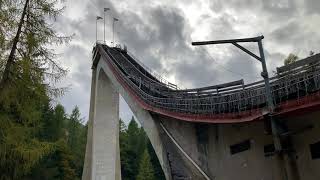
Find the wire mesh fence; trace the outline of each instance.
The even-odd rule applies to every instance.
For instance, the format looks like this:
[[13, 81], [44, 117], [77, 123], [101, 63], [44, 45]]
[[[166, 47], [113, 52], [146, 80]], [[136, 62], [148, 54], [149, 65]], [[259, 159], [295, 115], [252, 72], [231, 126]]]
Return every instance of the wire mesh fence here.
[[[111, 63], [115, 68], [118, 74], [133, 91], [138, 96], [146, 103], [152, 107], [159, 108], [175, 112], [194, 114], [206, 114], [210, 115], [226, 113], [238, 113], [267, 107], [266, 106], [266, 99], [264, 81], [260, 81], [246, 85], [240, 82], [234, 83], [228, 83], [209, 87], [183, 90], [169, 86], [169, 82], [158, 78], [153, 72], [142, 63], [137, 61], [133, 55], [122, 51], [121, 48], [111, 48], [107, 46], [101, 46], [101, 50], [103, 49], [111, 59]], [[299, 62], [297, 66], [291, 66], [292, 68], [280, 72], [275, 76], [270, 79], [273, 100], [276, 107], [283, 103], [293, 99], [297, 100], [320, 90], [320, 62], [319, 53], [311, 58], [313, 58], [312, 64], [308, 59], [300, 61], [305, 61], [305, 63]]]

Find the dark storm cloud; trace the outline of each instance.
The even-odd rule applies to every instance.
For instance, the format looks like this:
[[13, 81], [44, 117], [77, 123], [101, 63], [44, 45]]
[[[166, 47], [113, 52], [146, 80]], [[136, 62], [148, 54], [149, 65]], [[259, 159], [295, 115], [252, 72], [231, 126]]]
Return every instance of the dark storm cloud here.
[[320, 1], [318, 0], [308, 0], [304, 1], [304, 2], [306, 9], [306, 13], [309, 14], [320, 14]]
[[[158, 62], [165, 61], [166, 67], [152, 67], [156, 69], [175, 76], [180, 83], [194, 87], [205, 86], [210, 84], [219, 83], [226, 81], [236, 80], [244, 78], [239, 71], [244, 71], [249, 73], [254, 72], [254, 66], [243, 63], [242, 59], [247, 59], [249, 58], [232, 50], [230, 58], [226, 58], [222, 60], [215, 60], [210, 57], [204, 48], [197, 48], [193, 49], [190, 45], [192, 41], [190, 37], [191, 33], [191, 28], [185, 19], [181, 11], [175, 8], [163, 7], [157, 7], [149, 11], [150, 15], [148, 19], [148, 23], [144, 26], [150, 26], [150, 28], [145, 27], [141, 29], [152, 29], [152, 33], [143, 33], [151, 36], [146, 36], [144, 42], [149, 45], [141, 52], [147, 53], [143, 57], [146, 57], [154, 51], [158, 52], [157, 56], [153, 56], [152, 59]], [[226, 19], [229, 18], [221, 16], [220, 18], [226, 22], [221, 25], [216, 34], [223, 34], [225, 31], [223, 27], [232, 31], [236, 34], [236, 33]], [[225, 62], [228, 69], [221, 68]], [[135, 49], [136, 45], [132, 43], [132, 48]], [[215, 63], [215, 61], [220, 61], [220, 65]], [[234, 59], [239, 60], [234, 62]]]
[[[319, 12], [320, 4], [318, 0], [307, 0], [303, 2], [298, 0], [230, 0], [226, 1], [218, 0], [211, 0], [209, 5], [213, 13], [207, 12], [190, 12], [188, 19], [182, 8], [182, 4], [188, 4], [184, 1], [173, 1], [165, 5], [160, 2], [156, 5], [152, 2], [144, 0], [129, 3], [125, 0], [112, 1], [108, 0], [93, 0], [88, 2], [84, 12], [78, 12], [85, 15], [78, 19], [62, 18], [58, 28], [75, 34], [74, 40], [77, 44], [67, 47], [65, 55], [65, 60], [70, 62], [75, 68], [71, 69], [69, 76], [72, 85], [70, 93], [64, 98], [64, 102], [72, 108], [77, 103], [83, 111], [88, 112], [90, 90], [91, 70], [91, 49], [95, 39], [95, 19], [97, 15], [103, 16], [103, 7], [109, 7], [112, 12], [108, 12], [107, 29], [107, 43], [112, 38], [111, 23], [111, 18], [116, 17], [120, 19], [116, 24], [116, 41], [127, 46], [129, 51], [135, 55], [146, 65], [160, 74], [164, 74], [175, 77], [179, 84], [190, 87], [200, 87], [234, 80], [243, 79], [248, 82], [258, 79], [261, 69], [260, 64], [242, 51], [232, 46], [222, 46], [214, 50], [210, 48], [198, 47], [194, 48], [190, 46], [191, 41], [200, 39], [191, 39], [191, 35], [198, 27], [190, 26], [190, 16], [200, 15], [197, 24], [211, 24], [210, 28], [206, 30], [206, 38], [214, 39], [237, 38], [264, 34], [266, 38], [264, 42], [266, 46], [265, 51], [270, 73], [277, 66], [282, 64], [283, 59], [291, 50], [302, 49], [307, 51], [312, 50], [317, 51], [320, 38], [317, 28], [311, 25], [306, 26], [306, 22], [311, 21], [308, 16], [315, 16]], [[102, 39], [102, 20], [99, 24], [99, 39]], [[247, 48], [257, 50], [257, 45], [245, 44]], [[281, 47], [288, 47], [288, 52], [281, 52]], [[243, 27], [251, 30], [246, 32]], [[250, 24], [254, 18], [255, 24]], [[316, 17], [311, 20], [316, 22]]]
[[313, 50], [314, 51], [319, 52], [319, 48], [318, 45], [320, 41], [320, 35], [314, 28], [303, 26], [302, 22], [294, 21], [293, 22], [289, 22], [289, 23], [276, 29], [270, 33], [270, 37], [272, 38], [272, 42], [273, 41], [283, 45], [288, 45], [292, 46], [294, 43], [294, 48], [302, 50], [309, 51]]
[[[219, 63], [229, 66], [227, 70], [216, 64], [214, 60], [208, 54], [204, 48], [191, 48], [191, 28], [180, 9], [164, 6], [158, 6], [144, 11], [144, 16], [142, 17], [132, 12], [127, 12], [120, 14], [123, 20], [120, 24], [121, 30], [120, 41], [125, 43], [128, 47], [129, 51], [131, 50], [142, 58], [143, 62], [158, 72], [175, 76], [178, 81], [184, 85], [195, 87], [201, 86], [244, 78], [238, 71], [254, 72], [254, 66], [242, 63], [241, 59], [248, 58], [238, 53], [231, 52], [231, 58], [225, 58]], [[215, 34], [222, 34], [227, 31], [224, 28], [236, 34], [228, 20], [232, 21], [231, 17], [222, 16], [218, 18], [224, 22], [217, 27]], [[234, 58], [240, 60], [234, 62]], [[230, 69], [231, 72], [225, 72]], [[239, 67], [243, 68], [240, 71]]]
[[[212, 57], [208, 56], [206, 50], [202, 48], [191, 48], [191, 35], [192, 29], [180, 9], [168, 6], [158, 6], [146, 9], [140, 14], [130, 10], [121, 12], [120, 13], [110, 1], [96, 1], [96, 7], [110, 7], [114, 16], [120, 19], [118, 24], [119, 38], [121, 42], [127, 45], [128, 49], [141, 59], [140, 60], [154, 70], [161, 74], [174, 75], [180, 83], [187, 84], [193, 87], [200, 86], [243, 78], [238, 72], [240, 67], [246, 72], [253, 72], [254, 66], [248, 65], [244, 65], [241, 60], [233, 62], [236, 59], [244, 59], [243, 55], [230, 51], [231, 55], [221, 60], [217, 60], [213, 61]], [[75, 21], [70, 24], [77, 30], [77, 35], [86, 41], [90, 41], [94, 35], [92, 28], [95, 24], [93, 20], [97, 14], [97, 11], [89, 11], [83, 20], [79, 21]], [[214, 33], [219, 35], [229, 31], [231, 35], [238, 33], [233, 29], [231, 23], [236, 20], [224, 13], [212, 21], [223, 22], [214, 27]], [[78, 83], [89, 86], [87, 82], [78, 82], [81, 79], [90, 79], [84, 78], [82, 73], [74, 73], [83, 78], [75, 79]], [[227, 70], [220, 67], [222, 66], [214, 63], [220, 61], [220, 63], [229, 66]], [[233, 73], [226, 71], [231, 69]], [[88, 9], [93, 7], [89, 4]], [[81, 50], [74, 50], [75, 53]]]
[[185, 35], [185, 29], [187, 28], [185, 20], [180, 10], [174, 8], [162, 7], [157, 7], [151, 11], [151, 17], [150, 15], [149, 20], [152, 24], [151, 25], [155, 26], [157, 30], [156, 36], [157, 42], [158, 43], [160, 44], [162, 48], [172, 49], [173, 48], [185, 48], [185, 44], [187, 40], [187, 35]]
[[298, 40], [295, 38], [299, 38], [303, 32], [305, 30], [301, 29], [301, 28], [298, 22], [291, 22], [283, 26], [278, 28], [271, 33], [274, 39], [273, 40], [277, 41], [280, 43], [291, 43], [296, 40]]
[[186, 28], [185, 24], [185, 20], [180, 11], [180, 10], [174, 8], [168, 7], [162, 7], [158, 6], [158, 7], [148, 9], [144, 12], [144, 16], [142, 17], [132, 12], [126, 12], [120, 15], [125, 20], [120, 23], [120, 42], [125, 43], [128, 47], [129, 51], [131, 51], [142, 59], [144, 63], [155, 69], [159, 71], [165, 71], [165, 68], [161, 62], [161, 59], [170, 56], [173, 58], [173, 56], [179, 55], [181, 51], [186, 48], [186, 40], [187, 38], [185, 34]]

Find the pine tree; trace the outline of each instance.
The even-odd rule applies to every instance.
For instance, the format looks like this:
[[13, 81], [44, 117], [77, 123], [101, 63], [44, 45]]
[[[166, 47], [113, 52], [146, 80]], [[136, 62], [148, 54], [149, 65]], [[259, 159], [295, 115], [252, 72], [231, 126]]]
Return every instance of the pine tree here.
[[136, 179], [139, 180], [153, 180], [155, 179], [154, 174], [153, 168], [151, 162], [149, 154], [147, 150], [145, 150], [142, 157], [140, 164], [139, 170], [139, 174], [138, 174]]
[[47, 82], [55, 82], [65, 75], [65, 70], [56, 63], [54, 52], [48, 48], [50, 45], [59, 44], [68, 41], [70, 37], [60, 37], [52, 28], [51, 24], [60, 13], [62, 9], [56, 9], [57, 0], [1, 0], [0, 5], [0, 69], [1, 77], [0, 90], [0, 179], [20, 179], [31, 171], [35, 165], [41, 161], [46, 156], [55, 151], [56, 145], [52, 142], [46, 141], [45, 138], [40, 137], [43, 126], [43, 113], [50, 103], [51, 97], [61, 94], [62, 90], [53, 87]]
[[122, 120], [120, 118], [119, 132], [120, 150], [121, 169], [121, 174], [122, 180], [129, 180], [133, 178], [130, 178], [130, 177], [133, 172], [132, 171], [130, 168], [130, 160], [131, 158], [129, 156], [128, 139], [127, 130], [126, 126]]
[[[86, 135], [87, 127], [81, 124], [80, 113], [76, 106], [69, 117], [65, 112], [63, 106], [58, 104], [54, 109], [46, 111], [44, 114], [45, 119], [49, 120], [44, 121], [44, 127], [43, 132], [40, 133], [41, 137], [46, 140], [53, 141], [54, 146], [54, 150], [42, 158], [40, 162], [36, 164], [28, 175], [23, 177], [24, 180], [39, 180], [48, 179], [52, 180], [67, 179], [80, 179], [82, 172], [83, 164], [86, 142]], [[75, 127], [71, 125], [70, 121], [74, 123]], [[70, 142], [72, 138], [74, 142]]]
[[292, 53], [290, 53], [286, 59], [284, 61], [284, 65], [287, 65], [297, 61], [299, 58], [298, 56]]
[[[9, 0], [2, 0], [0, 10], [3, 10], [4, 14], [1, 19], [1, 24], [5, 25], [0, 31], [4, 43], [3, 56], [0, 63], [3, 67], [2, 77], [0, 83], [0, 93], [1, 95], [5, 94], [4, 89], [15, 85], [15, 81], [19, 78], [23, 64], [21, 61], [26, 60], [32, 73], [28, 74], [32, 77], [34, 83], [41, 80], [40, 84], [46, 78], [56, 82], [65, 75], [66, 71], [55, 61], [56, 55], [53, 50], [48, 48], [49, 46], [69, 42], [71, 38], [70, 36], [59, 36], [52, 27], [52, 24], [61, 13], [63, 9], [57, 9], [57, 0], [19, 0], [15, 1]], [[60, 94], [58, 90], [47, 85], [46, 88], [54, 95]]]
[[131, 178], [131, 179], [135, 177], [136, 176], [138, 171], [138, 167], [139, 161], [137, 151], [138, 147], [137, 147], [139, 140], [138, 133], [139, 135], [139, 130], [138, 125], [132, 117], [132, 119], [128, 125], [127, 134], [127, 148], [126, 153], [128, 158], [127, 161], [128, 166], [124, 170], [124, 172], [126, 172], [127, 177]]
[[67, 140], [68, 146], [70, 150], [78, 160], [74, 162], [76, 167], [76, 172], [79, 177], [81, 176], [84, 162], [85, 149], [86, 141], [86, 127], [82, 125], [83, 120], [79, 117], [81, 116], [78, 106], [75, 106], [69, 118], [68, 117], [67, 128]]
[[150, 141], [148, 139], [147, 145], [147, 149], [150, 156], [150, 159], [153, 166], [154, 174], [156, 180], [165, 180], [165, 176], [163, 172], [162, 168], [160, 164], [157, 156]]

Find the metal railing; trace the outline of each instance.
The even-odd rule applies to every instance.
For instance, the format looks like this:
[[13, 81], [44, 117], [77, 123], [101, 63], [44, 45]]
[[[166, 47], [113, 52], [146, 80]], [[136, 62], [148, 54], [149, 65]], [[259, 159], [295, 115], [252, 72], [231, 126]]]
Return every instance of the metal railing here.
[[162, 83], [166, 85], [167, 87], [172, 88], [177, 90], [181, 89], [175, 84], [171, 83], [164, 78], [155, 71], [152, 70], [147, 66], [138, 58], [130, 52], [128, 50], [127, 52], [129, 56], [130, 56], [141, 66], [149, 73], [157, 79]]
[[[189, 90], [177, 90], [169, 88], [164, 83], [155, 81], [149, 77], [144, 75], [144, 73], [134, 66], [129, 60], [122, 57], [121, 52], [113, 48], [105, 47], [105, 51], [99, 53], [106, 53], [113, 60], [109, 62], [115, 67], [117, 72], [120, 76], [143, 101], [153, 107], [164, 109], [171, 111], [192, 114], [201, 114], [212, 115], [226, 113], [238, 113], [250, 110], [255, 110], [266, 107], [266, 99], [264, 82], [260, 81], [242, 86], [231, 86], [218, 90], [213, 88], [208, 91], [201, 91], [201, 88]], [[292, 99], [299, 99], [302, 97], [320, 90], [320, 57], [318, 63], [308, 64], [304, 64], [302, 69], [300, 66], [299, 71], [289, 70], [293, 73], [287, 72], [283, 75], [280, 75], [270, 78], [271, 88], [274, 103], [277, 107], [279, 104]]]

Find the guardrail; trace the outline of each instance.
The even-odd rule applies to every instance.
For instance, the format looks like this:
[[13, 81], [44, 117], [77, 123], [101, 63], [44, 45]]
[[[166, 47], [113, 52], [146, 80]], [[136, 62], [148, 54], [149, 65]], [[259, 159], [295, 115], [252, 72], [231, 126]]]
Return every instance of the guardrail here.
[[[212, 115], [224, 113], [238, 113], [243, 111], [260, 109], [266, 107], [266, 100], [264, 82], [260, 81], [245, 85], [240, 85], [239, 82], [230, 84], [236, 85], [229, 87], [227, 86], [216, 92], [218, 86], [206, 88], [199, 88], [187, 90], [176, 90], [167, 88], [161, 83], [151, 80], [136, 68], [126, 59], [120, 59], [117, 53], [120, 53], [111, 48], [107, 47], [105, 51], [112, 60], [110, 63], [114, 66], [118, 73], [121, 77], [143, 101], [153, 107], [169, 110], [175, 112], [194, 114], [203, 114]], [[316, 63], [308, 64], [304, 64], [302, 68], [297, 72], [293, 73], [288, 73], [270, 78], [273, 100], [277, 107], [281, 103], [293, 99], [299, 100], [302, 97], [320, 90], [320, 59]]]
[[142, 61], [131, 53], [132, 52], [127, 51], [128, 55], [130, 56], [141, 66], [148, 72], [162, 83], [166, 84], [167, 86], [167, 87], [178, 90], [181, 89], [175, 84], [171, 83], [164, 78], [156, 72], [152, 70], [147, 66], [143, 63], [142, 62]]

